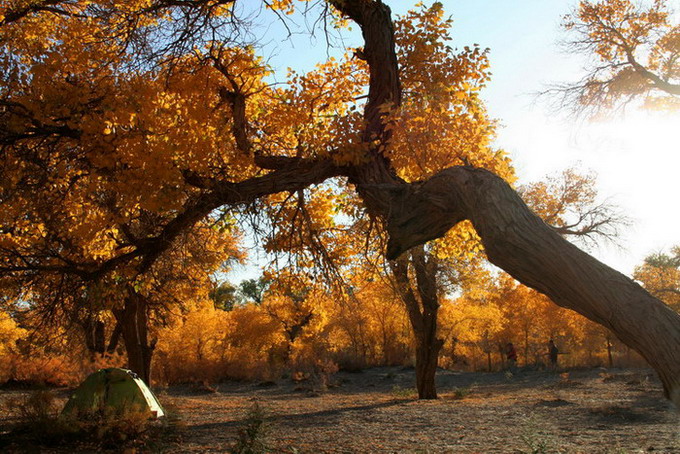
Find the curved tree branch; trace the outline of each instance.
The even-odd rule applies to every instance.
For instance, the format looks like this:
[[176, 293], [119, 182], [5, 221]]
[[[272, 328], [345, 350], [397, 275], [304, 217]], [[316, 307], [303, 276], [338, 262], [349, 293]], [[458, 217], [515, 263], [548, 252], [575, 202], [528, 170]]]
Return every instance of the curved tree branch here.
[[[100, 263], [89, 263], [56, 265], [41, 263], [47, 258], [43, 257], [36, 261], [31, 260], [0, 266], [0, 274], [21, 273], [31, 271], [39, 271], [79, 276], [84, 280], [95, 280], [119, 267], [141, 258], [137, 271], [144, 274], [153, 264], [171, 245], [175, 239], [217, 208], [224, 206], [235, 206], [249, 203], [264, 196], [285, 191], [296, 191], [324, 181], [331, 177], [340, 175], [342, 169], [327, 161], [291, 159], [277, 161], [278, 169], [265, 175], [251, 178], [237, 183], [207, 180], [201, 182], [206, 190], [185, 203], [183, 209], [171, 220], [166, 223], [158, 234], [152, 237], [136, 239], [133, 250], [127, 252]], [[262, 162], [268, 162], [265, 157]]]
[[506, 271], [521, 282], [549, 296], [558, 305], [571, 309], [612, 330], [622, 342], [639, 352], [659, 374], [667, 397], [680, 407], [680, 315], [651, 295], [631, 279], [601, 263], [564, 239], [530, 210], [515, 191], [499, 177], [486, 170], [467, 167], [454, 167], [440, 172], [427, 181], [414, 186], [400, 196], [393, 192], [394, 202], [387, 226], [390, 237], [388, 245], [388, 258], [393, 259], [413, 246], [441, 236], [452, 226], [464, 219], [470, 220], [481, 238], [489, 260]]

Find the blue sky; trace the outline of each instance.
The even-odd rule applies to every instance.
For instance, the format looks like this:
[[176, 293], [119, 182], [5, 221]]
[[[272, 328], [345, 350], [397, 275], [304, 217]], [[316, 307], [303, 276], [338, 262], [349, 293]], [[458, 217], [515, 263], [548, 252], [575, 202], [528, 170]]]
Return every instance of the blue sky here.
[[[679, 223], [677, 171], [680, 167], [680, 141], [676, 139], [680, 118], [678, 114], [641, 112], [632, 109], [622, 117], [596, 123], [571, 118], [566, 111], [560, 112], [550, 108], [548, 101], [533, 95], [553, 83], [575, 81], [583, 75], [583, 56], [566, 54], [558, 43], [567, 36], [560, 28], [561, 19], [576, 5], [577, 1], [547, 0], [443, 0], [444, 10], [454, 18], [453, 47], [461, 47], [475, 43], [490, 48], [492, 79], [483, 93], [490, 112], [502, 125], [495, 145], [508, 151], [513, 160], [521, 181], [527, 183], [577, 164], [583, 171], [594, 170], [598, 175], [598, 185], [602, 198], [608, 198], [632, 219], [632, 225], [623, 231], [618, 246], [605, 244], [588, 252], [626, 275], [649, 254], [680, 243], [677, 227]], [[270, 64], [284, 73], [287, 67], [304, 70], [325, 59], [329, 51], [321, 34], [314, 39], [303, 33], [280, 42], [281, 24], [273, 24], [269, 31], [264, 50]], [[402, 14], [414, 6], [415, 1], [385, 0], [396, 14]], [[346, 37], [346, 44], [354, 46], [362, 45], [355, 30]], [[257, 269], [240, 270], [235, 279], [257, 275]], [[302, 19], [294, 19], [302, 26]]]

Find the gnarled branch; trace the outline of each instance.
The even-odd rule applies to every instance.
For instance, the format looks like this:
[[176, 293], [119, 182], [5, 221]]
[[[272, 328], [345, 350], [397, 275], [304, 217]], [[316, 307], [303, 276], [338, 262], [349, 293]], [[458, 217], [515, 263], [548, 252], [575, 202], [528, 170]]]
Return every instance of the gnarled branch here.
[[680, 315], [651, 295], [631, 279], [603, 264], [564, 239], [530, 210], [515, 191], [499, 177], [486, 170], [467, 167], [454, 167], [441, 172], [425, 182], [414, 186], [406, 195], [394, 195], [393, 209], [386, 225], [390, 236], [388, 247], [388, 258], [394, 258], [415, 245], [441, 236], [452, 226], [464, 219], [470, 220], [481, 238], [489, 260], [506, 271], [521, 282], [549, 296], [558, 305], [574, 310], [613, 331], [620, 340], [640, 353], [657, 371], [664, 386], [666, 395], [680, 407]]

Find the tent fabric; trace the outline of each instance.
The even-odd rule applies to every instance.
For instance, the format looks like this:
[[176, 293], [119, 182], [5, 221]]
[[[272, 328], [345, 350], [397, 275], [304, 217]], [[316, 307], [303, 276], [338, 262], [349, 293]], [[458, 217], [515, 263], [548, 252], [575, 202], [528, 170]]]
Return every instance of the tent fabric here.
[[109, 368], [100, 370], [88, 376], [74, 392], [64, 408], [62, 415], [74, 416], [91, 414], [96, 412], [107, 411], [119, 414], [128, 411], [148, 411], [152, 417], [161, 418], [165, 413], [157, 398], [145, 383], [132, 371], [119, 368]]

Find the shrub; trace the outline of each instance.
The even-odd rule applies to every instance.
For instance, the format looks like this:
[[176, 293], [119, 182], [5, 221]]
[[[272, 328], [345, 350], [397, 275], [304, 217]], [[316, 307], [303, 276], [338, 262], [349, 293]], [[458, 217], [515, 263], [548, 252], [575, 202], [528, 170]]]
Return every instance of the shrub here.
[[58, 419], [60, 409], [55, 396], [51, 391], [45, 390], [39, 390], [31, 393], [8, 399], [5, 403], [5, 411], [16, 420], [16, 425], [13, 432], [20, 434], [25, 434], [34, 436], [38, 440], [49, 440], [68, 430], [68, 426]]
[[50, 355], [39, 353], [28, 356], [20, 355], [13, 355], [9, 360], [11, 367], [11, 373], [7, 374], [7, 380], [12, 382], [35, 386], [68, 386], [76, 384], [80, 381], [79, 363], [72, 358], [60, 354]]
[[244, 418], [242, 426], [238, 432], [238, 438], [234, 446], [230, 451], [233, 454], [263, 454], [269, 452], [268, 441], [267, 439], [270, 431], [270, 427], [267, 420], [268, 416], [266, 410], [261, 407], [259, 403], [255, 402]]
[[464, 387], [460, 388], [454, 388], [453, 393], [451, 397], [454, 400], [461, 400], [467, 396], [470, 392], [470, 388], [468, 387]]
[[521, 430], [520, 437], [528, 449], [528, 451], [520, 451], [525, 454], [545, 454], [559, 452], [556, 442], [547, 432], [545, 427], [543, 427], [536, 416], [531, 415]]
[[412, 399], [417, 397], [418, 393], [414, 388], [406, 388], [396, 385], [392, 389], [392, 395], [397, 398], [402, 399]]

